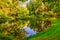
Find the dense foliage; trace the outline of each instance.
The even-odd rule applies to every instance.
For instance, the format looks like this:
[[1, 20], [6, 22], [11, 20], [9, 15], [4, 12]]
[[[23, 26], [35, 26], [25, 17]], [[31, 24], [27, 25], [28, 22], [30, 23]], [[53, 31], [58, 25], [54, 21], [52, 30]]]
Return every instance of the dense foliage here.
[[[24, 27], [24, 26], [30, 25], [31, 28], [33, 28], [36, 31], [40, 32], [40, 31], [45, 30], [46, 28], [51, 26], [51, 20], [55, 19], [56, 17], [60, 17], [60, 0], [30, 0], [30, 2], [27, 3], [24, 3], [29, 0], [9, 0], [7, 1], [7, 0], [0, 0], [0, 33], [4, 34], [4, 35], [12, 36], [14, 38], [14, 40], [21, 39], [22, 40], [25, 37], [26, 31], [24, 30], [22, 32], [20, 32], [20, 28]], [[23, 4], [25, 4], [23, 5]], [[24, 6], [25, 5], [25, 6]]]

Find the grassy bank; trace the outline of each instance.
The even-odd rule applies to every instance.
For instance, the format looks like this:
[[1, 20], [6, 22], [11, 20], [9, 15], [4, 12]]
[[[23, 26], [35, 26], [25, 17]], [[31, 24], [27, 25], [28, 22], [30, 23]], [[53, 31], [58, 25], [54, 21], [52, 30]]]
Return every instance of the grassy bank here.
[[60, 40], [60, 19], [55, 19], [57, 20], [52, 20], [52, 24], [51, 27], [44, 31], [32, 36], [24, 40]]

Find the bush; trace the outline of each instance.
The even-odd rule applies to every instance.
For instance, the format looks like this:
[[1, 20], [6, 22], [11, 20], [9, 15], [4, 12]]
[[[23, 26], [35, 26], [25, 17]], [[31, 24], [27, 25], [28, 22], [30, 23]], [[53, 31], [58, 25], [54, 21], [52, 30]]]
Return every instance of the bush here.
[[0, 40], [14, 40], [12, 38], [6, 35], [0, 33]]

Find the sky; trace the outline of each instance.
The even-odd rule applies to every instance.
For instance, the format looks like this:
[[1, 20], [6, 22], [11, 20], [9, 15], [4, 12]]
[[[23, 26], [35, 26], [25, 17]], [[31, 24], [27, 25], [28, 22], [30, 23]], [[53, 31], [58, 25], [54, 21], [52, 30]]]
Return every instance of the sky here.
[[21, 2], [19, 1], [20, 6], [25, 7], [26, 7], [27, 3], [31, 2], [30, 1], [30, 0], [25, 1], [27, 2]]

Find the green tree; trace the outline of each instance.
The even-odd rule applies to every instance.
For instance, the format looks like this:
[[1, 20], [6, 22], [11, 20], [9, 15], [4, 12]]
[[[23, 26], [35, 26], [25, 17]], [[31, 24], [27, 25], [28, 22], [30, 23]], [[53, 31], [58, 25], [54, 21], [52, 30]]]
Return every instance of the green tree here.
[[[30, 22], [32, 27], [36, 27], [37, 28], [38, 26], [38, 29], [42, 30], [46, 27], [43, 26], [47, 25], [47, 26], [51, 24], [51, 20], [50, 17], [51, 18], [56, 17], [54, 16], [55, 14], [53, 10], [51, 9], [54, 9], [49, 7], [53, 5], [48, 4], [50, 3], [49, 2], [52, 4], [54, 3], [51, 3], [51, 0], [50, 1], [44, 0], [30, 0], [30, 2], [27, 6], [28, 10], [29, 8], [29, 13], [30, 17], [34, 18], [34, 20], [30, 20], [34, 23], [32, 23]], [[48, 25], [47, 22], [48, 24], [47, 20], [50, 21], [50, 23]], [[36, 21], [36, 19], [37, 19], [37, 20]], [[33, 21], [34, 21], [35, 22], [33, 22]], [[39, 29], [39, 27], [40, 27], [40, 28]], [[50, 20], [49, 20], [49, 19], [50, 19]]]

